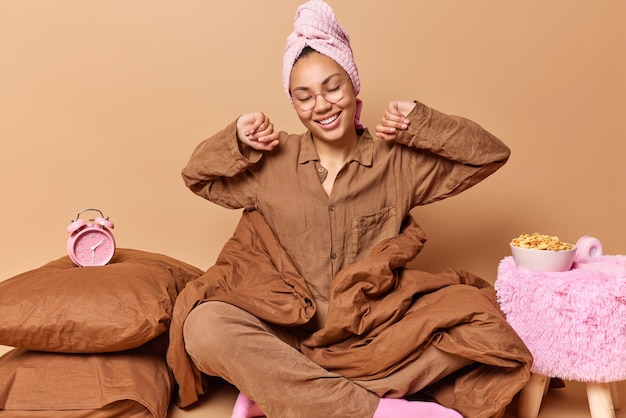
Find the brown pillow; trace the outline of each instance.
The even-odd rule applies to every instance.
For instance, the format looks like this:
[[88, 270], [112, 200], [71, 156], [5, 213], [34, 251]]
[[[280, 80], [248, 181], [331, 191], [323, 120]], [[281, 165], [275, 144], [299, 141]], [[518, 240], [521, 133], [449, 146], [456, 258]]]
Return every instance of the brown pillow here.
[[134, 418], [166, 418], [173, 386], [173, 380], [166, 363], [163, 348], [155, 349], [149, 345], [143, 347], [122, 352], [97, 354], [75, 354], [36, 352], [16, 348], [0, 357], [0, 418], [111, 418], [115, 417]]
[[138, 347], [168, 330], [176, 297], [186, 284], [202, 274], [201, 270], [179, 260], [159, 254], [129, 249], [117, 249], [114, 257], [108, 266], [76, 267], [67, 256], [0, 282], [0, 344], [31, 350], [73, 353], [88, 353], [120, 351]]

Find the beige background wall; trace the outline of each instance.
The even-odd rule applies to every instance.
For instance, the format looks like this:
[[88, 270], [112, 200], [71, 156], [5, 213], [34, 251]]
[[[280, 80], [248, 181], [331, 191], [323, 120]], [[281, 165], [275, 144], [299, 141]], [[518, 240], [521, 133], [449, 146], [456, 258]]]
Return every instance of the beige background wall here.
[[[243, 112], [262, 109], [280, 129], [298, 132], [302, 129], [283, 92], [281, 82], [282, 51], [299, 1], [147, 1], [20, 0], [0, 2], [0, 181], [2, 228], [0, 246], [0, 280], [65, 254], [66, 227], [81, 208], [98, 207], [114, 222], [118, 246], [165, 253], [204, 268], [211, 264], [236, 223], [240, 213], [217, 207], [193, 195], [184, 187], [179, 174], [194, 146]], [[431, 239], [415, 264], [435, 272], [449, 266], [465, 268], [493, 280], [498, 261], [508, 253], [508, 240], [522, 232], [540, 231], [572, 241], [585, 234], [601, 238], [608, 253], [626, 253], [624, 220], [626, 206], [624, 154], [626, 150], [626, 54], [625, 3], [621, 1], [521, 0], [410, 0], [359, 1], [335, 0], [330, 2], [350, 34], [361, 76], [365, 123], [373, 128], [390, 100], [416, 98], [439, 110], [472, 118], [503, 139], [514, 150], [509, 164], [482, 184], [453, 199], [414, 210]]]

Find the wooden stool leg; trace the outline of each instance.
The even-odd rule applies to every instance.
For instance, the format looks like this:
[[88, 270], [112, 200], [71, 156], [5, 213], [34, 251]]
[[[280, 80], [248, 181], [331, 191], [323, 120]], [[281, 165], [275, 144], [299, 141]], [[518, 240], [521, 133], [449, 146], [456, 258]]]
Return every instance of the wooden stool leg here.
[[610, 384], [611, 392], [611, 396], [614, 409], [617, 410], [621, 408], [621, 403], [618, 388], [617, 382], [611, 382]]
[[615, 418], [615, 412], [612, 401], [610, 384], [606, 383], [588, 382], [586, 385], [588, 401], [592, 418]]
[[530, 379], [520, 393], [518, 408], [518, 418], [537, 418], [544, 393], [545, 388], [549, 378], [547, 376], [533, 373], [530, 378]]

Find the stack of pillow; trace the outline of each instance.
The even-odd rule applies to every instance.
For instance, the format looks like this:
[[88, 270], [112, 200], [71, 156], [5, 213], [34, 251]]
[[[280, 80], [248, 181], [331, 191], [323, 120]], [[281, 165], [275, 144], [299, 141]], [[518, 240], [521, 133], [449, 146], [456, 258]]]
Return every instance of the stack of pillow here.
[[166, 418], [175, 383], [165, 360], [169, 327], [176, 298], [185, 285], [203, 274], [202, 270], [176, 259], [160, 254], [128, 249], [118, 249], [110, 264], [98, 267], [76, 267], [67, 256], [0, 282], [0, 345], [15, 347], [0, 358], [0, 417], [93, 418], [117, 417], [136, 418]]

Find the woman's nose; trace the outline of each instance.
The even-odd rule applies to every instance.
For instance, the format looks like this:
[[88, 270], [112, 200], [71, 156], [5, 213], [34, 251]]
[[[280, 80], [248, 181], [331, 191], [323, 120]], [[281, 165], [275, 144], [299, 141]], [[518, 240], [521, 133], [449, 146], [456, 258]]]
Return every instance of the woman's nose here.
[[332, 106], [331, 102], [327, 101], [323, 94], [319, 93], [315, 95], [315, 103], [314, 110], [319, 113], [321, 111], [323, 111], [327, 109]]

